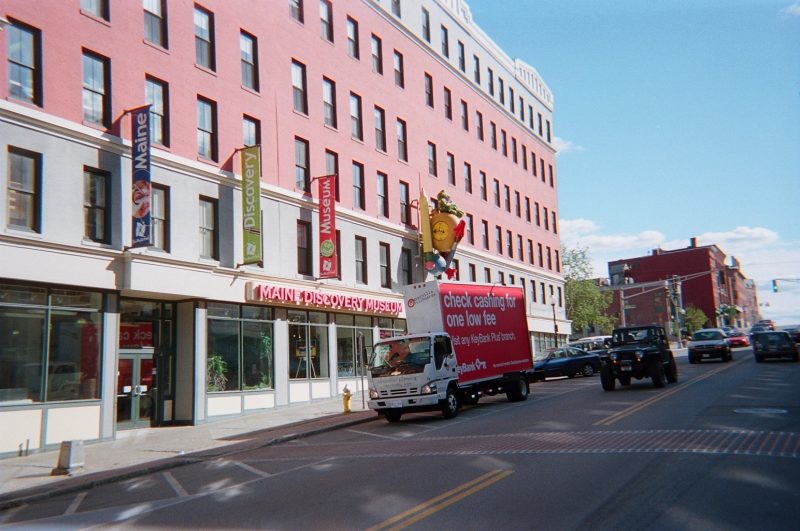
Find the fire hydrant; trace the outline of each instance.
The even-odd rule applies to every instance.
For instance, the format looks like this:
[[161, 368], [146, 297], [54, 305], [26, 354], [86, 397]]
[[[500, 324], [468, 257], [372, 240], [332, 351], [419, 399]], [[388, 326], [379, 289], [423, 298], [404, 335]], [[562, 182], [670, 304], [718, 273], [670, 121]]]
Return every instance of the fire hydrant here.
[[343, 404], [343, 409], [344, 413], [351, 413], [351, 400], [352, 394], [346, 384], [343, 390], [342, 394]]

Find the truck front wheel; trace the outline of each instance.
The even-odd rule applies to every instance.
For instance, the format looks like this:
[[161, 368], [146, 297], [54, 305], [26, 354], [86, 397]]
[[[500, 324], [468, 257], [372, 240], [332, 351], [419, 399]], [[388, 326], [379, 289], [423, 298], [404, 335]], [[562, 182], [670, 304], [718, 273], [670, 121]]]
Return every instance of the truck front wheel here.
[[613, 373], [611, 369], [606, 366], [602, 366], [600, 370], [600, 377], [602, 388], [606, 391], [614, 391], [616, 385], [616, 381]]
[[441, 409], [443, 417], [447, 419], [453, 418], [457, 416], [459, 407], [458, 397], [453, 387], [448, 388], [446, 398], [442, 401], [441, 405]]
[[653, 360], [650, 365], [650, 374], [653, 384], [655, 388], [663, 388], [665, 385], [665, 372], [663, 364], [660, 360]]
[[387, 421], [391, 423], [396, 423], [400, 421], [402, 415], [401, 411], [393, 409], [389, 409], [384, 412], [384, 415]]
[[677, 365], [675, 361], [674, 357], [671, 356], [669, 366], [666, 373], [666, 378], [669, 383], [678, 383], [678, 372]]

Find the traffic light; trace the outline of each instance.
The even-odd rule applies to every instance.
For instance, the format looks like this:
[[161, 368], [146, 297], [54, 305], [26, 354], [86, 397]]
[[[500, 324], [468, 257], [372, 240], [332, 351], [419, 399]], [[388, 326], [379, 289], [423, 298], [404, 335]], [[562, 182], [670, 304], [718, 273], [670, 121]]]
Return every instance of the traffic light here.
[[779, 291], [778, 282], [777, 280], [773, 279], [772, 282], [772, 290], [775, 294], [776, 293]]

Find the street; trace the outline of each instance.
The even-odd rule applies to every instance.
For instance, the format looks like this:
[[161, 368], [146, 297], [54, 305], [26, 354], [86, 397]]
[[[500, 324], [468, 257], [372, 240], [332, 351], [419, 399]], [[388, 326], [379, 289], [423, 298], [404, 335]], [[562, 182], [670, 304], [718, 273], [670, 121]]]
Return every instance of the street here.
[[408, 415], [394, 425], [382, 419], [298, 441], [240, 453], [0, 512], [0, 528], [99, 528], [438, 529], [796, 529], [800, 507], [800, 364], [784, 361], [754, 362], [750, 349], [738, 349], [731, 363], [711, 361], [693, 365], [679, 357], [679, 383], [655, 390], [649, 380], [634, 381], [630, 387], [604, 392], [597, 377], [549, 380], [532, 385], [528, 401], [509, 404], [504, 396], [486, 397], [476, 406], [464, 407], [456, 419], [445, 420], [435, 413]]

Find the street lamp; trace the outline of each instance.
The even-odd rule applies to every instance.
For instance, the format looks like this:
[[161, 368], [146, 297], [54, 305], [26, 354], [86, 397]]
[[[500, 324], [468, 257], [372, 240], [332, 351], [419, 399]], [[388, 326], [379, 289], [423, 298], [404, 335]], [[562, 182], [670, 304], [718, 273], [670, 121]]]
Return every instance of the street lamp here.
[[558, 326], [556, 318], [556, 300], [554, 296], [551, 296], [550, 301], [552, 309], [553, 315], [553, 319], [555, 339], [556, 347], [558, 344]]

